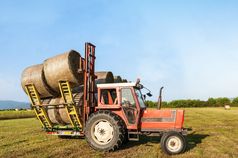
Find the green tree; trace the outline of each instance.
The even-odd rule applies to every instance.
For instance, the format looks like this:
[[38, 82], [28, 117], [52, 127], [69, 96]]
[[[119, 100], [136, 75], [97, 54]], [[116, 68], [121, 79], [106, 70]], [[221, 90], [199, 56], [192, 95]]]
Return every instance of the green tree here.
[[212, 98], [209, 98], [207, 101], [207, 106], [211, 107], [215, 107], [216, 105], [216, 99]]
[[217, 106], [221, 106], [219, 107], [226, 105], [226, 104], [230, 104], [231, 102], [229, 98], [224, 97], [222, 98], [217, 98], [216, 101]]
[[150, 108], [156, 108], [157, 106], [157, 104], [155, 102], [151, 101], [147, 101], [149, 100], [145, 101], [146, 106]]
[[[169, 104], [165, 101], [163, 101], [162, 104], [162, 108], [165, 107], [169, 106], [167, 105]], [[156, 104], [157, 104], [157, 103], [156, 102]]]
[[234, 98], [232, 101], [232, 105], [234, 106], [238, 106], [238, 97]]

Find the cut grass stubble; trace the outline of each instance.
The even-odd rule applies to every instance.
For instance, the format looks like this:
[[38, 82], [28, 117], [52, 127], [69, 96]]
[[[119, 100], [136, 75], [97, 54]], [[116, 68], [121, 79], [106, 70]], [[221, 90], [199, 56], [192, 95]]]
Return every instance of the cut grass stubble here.
[[[0, 157], [115, 157], [141, 157], [145, 158], [169, 157], [161, 152], [159, 141], [160, 141], [160, 137], [148, 137], [142, 136], [140, 142], [130, 142], [122, 147], [122, 148], [114, 152], [105, 153], [96, 151], [90, 148], [85, 140], [86, 139], [60, 139], [56, 136], [47, 135], [43, 130], [42, 132], [39, 121], [35, 118], [26, 118], [28, 119], [0, 120]], [[193, 131], [187, 136], [188, 144], [188, 150], [183, 154], [174, 156], [179, 158], [202, 157], [238, 157], [238, 127], [237, 129], [238, 121], [238, 108], [233, 108], [230, 110], [225, 110], [222, 108], [187, 108], [185, 114], [185, 127], [192, 127]]]

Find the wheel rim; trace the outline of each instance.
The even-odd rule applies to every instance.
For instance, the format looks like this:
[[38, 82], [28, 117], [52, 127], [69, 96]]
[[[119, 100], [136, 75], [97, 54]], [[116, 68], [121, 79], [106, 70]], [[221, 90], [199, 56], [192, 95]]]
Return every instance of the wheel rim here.
[[179, 138], [175, 136], [172, 136], [168, 138], [166, 145], [169, 151], [174, 152], [179, 152], [177, 151], [181, 150], [182, 144], [181, 139], [179, 139]]
[[113, 132], [113, 127], [110, 122], [109, 122], [106, 120], [100, 120], [96, 122], [95, 122], [91, 130], [91, 133], [95, 142], [101, 145], [105, 145], [111, 142], [114, 133]]

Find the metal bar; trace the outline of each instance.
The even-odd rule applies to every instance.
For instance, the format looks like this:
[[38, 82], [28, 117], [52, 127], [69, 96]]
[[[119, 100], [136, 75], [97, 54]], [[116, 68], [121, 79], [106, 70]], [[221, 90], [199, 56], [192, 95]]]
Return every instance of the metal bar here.
[[94, 88], [95, 82], [95, 47], [93, 44], [89, 43], [85, 43], [85, 51], [84, 68], [84, 106], [84, 125], [90, 113], [95, 110], [95, 86]]

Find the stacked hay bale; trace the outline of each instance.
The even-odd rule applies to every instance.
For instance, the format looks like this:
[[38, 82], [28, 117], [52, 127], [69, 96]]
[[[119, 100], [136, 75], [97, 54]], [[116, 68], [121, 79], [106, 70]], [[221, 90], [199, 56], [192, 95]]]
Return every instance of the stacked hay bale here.
[[[52, 98], [48, 100], [48, 104], [53, 105], [51, 106], [46, 106], [46, 109], [48, 116], [52, 123], [61, 125], [65, 125], [70, 124], [70, 121], [66, 111], [65, 106], [63, 103], [63, 98], [61, 97], [57, 97], [59, 98]], [[77, 112], [81, 115], [83, 106], [83, 92], [79, 92], [81, 93], [75, 93], [73, 94], [73, 98], [75, 102]], [[56, 105], [58, 106], [55, 106]]]
[[119, 76], [114, 76], [114, 83], [121, 83], [122, 82], [122, 78]]
[[102, 71], [98, 72], [95, 72], [95, 74], [97, 77], [96, 81], [95, 79], [96, 84], [109, 83], [114, 83], [114, 80], [113, 73], [109, 71]]
[[60, 93], [58, 82], [60, 80], [66, 80], [70, 82], [72, 88], [73, 88], [82, 84], [83, 82], [83, 75], [78, 73], [78, 70], [81, 69], [80, 58], [80, 54], [77, 52], [73, 50], [70, 51], [65, 53], [45, 60], [43, 64], [30, 66], [23, 71], [22, 75], [21, 84], [23, 89], [25, 90], [25, 85], [30, 84], [34, 84], [41, 98], [57, 97]]
[[122, 79], [122, 80], [123, 83], [127, 83], [128, 82], [127, 79]]
[[39, 94], [42, 98], [48, 97], [52, 97], [54, 94], [54, 92], [46, 82], [44, 73], [43, 68], [43, 64], [38, 64], [40, 65], [34, 65], [27, 68], [23, 71], [21, 79], [21, 84], [24, 91], [26, 92], [25, 87], [25, 85], [33, 83]]
[[[28, 84], [33, 84], [37, 90], [42, 100], [43, 104], [49, 104], [53, 106], [45, 106], [50, 121], [54, 124], [62, 125], [66, 125], [70, 123], [63, 101], [62, 97], [60, 95], [60, 90], [58, 85], [58, 81], [63, 80], [67, 80], [70, 84], [72, 89], [73, 95], [74, 100], [76, 104], [78, 112], [80, 115], [83, 105], [83, 81], [84, 77], [82, 73], [78, 71], [82, 69], [80, 61], [81, 57], [79, 53], [73, 50], [70, 51], [45, 60], [43, 64], [35, 65], [29, 67], [24, 70], [22, 74], [21, 83], [22, 87], [25, 92], [25, 86]], [[96, 80], [96, 84], [105, 83], [114, 83], [114, 78], [112, 72], [108, 71], [103, 71], [99, 72], [96, 72], [97, 79]]]
[[46, 84], [50, 86], [54, 91], [56, 95], [59, 95], [60, 93], [58, 82], [60, 80], [65, 80], [69, 81], [72, 88], [83, 84], [83, 74], [78, 72], [78, 70], [82, 69], [81, 66], [80, 61], [80, 57], [81, 57], [79, 53], [73, 50], [69, 51], [71, 52], [67, 52], [48, 59], [44, 61], [44, 71], [46, 82]]

